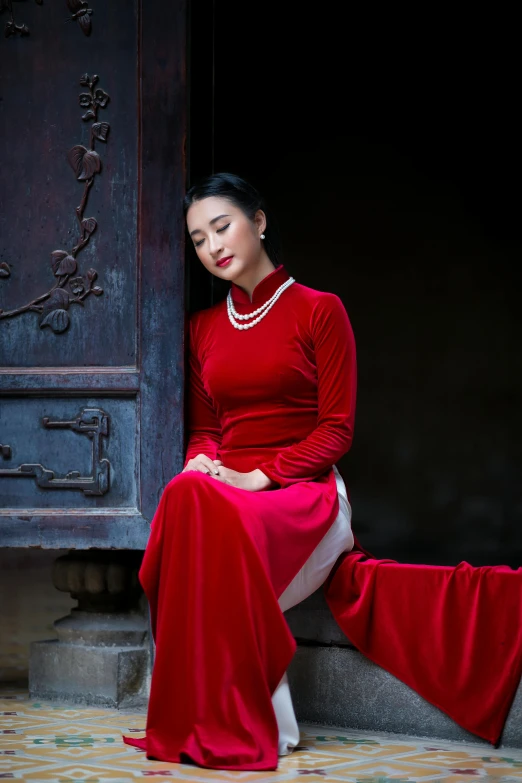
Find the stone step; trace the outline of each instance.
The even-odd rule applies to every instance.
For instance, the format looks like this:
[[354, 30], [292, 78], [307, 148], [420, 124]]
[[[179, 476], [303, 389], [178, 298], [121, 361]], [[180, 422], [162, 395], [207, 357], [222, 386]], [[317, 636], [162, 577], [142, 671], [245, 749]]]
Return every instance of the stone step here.
[[[285, 613], [289, 626], [298, 642], [298, 649], [288, 671], [293, 700], [298, 721], [362, 730], [381, 731], [433, 739], [437, 738], [476, 743], [491, 751], [494, 746], [463, 729], [441, 710], [429, 703], [409, 687], [357, 651], [337, 625], [326, 603], [321, 589], [299, 605]], [[522, 748], [522, 688], [520, 685], [505, 725], [500, 747]]]

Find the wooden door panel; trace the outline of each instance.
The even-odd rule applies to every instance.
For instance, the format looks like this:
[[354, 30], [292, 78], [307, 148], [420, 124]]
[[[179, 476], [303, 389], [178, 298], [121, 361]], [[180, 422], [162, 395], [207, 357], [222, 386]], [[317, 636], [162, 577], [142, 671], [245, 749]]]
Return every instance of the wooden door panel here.
[[0, 136], [8, 166], [3, 166], [0, 203], [0, 546], [144, 548], [149, 524], [165, 484], [181, 469], [183, 452], [184, 331], [185, 321], [184, 225], [181, 204], [185, 186], [186, 105], [186, 0], [134, 2], [92, 0], [91, 33], [86, 36], [77, 21], [64, 23], [69, 14], [65, 3], [42, 3], [11, 3], [15, 19], [11, 22], [9, 7], [0, 16], [0, 23], [29, 26], [30, 36], [11, 35], [0, 42]]
[[[9, 167], [1, 199], [0, 261], [8, 265], [9, 277], [0, 278], [0, 309], [4, 310], [0, 334], [2, 365], [15, 367], [128, 366], [136, 362], [137, 191], [137, 17], [132, 5], [123, 0], [94, 3], [91, 36], [85, 36], [77, 24], [68, 24], [66, 3], [46, 3], [41, 7], [15, 3], [17, 12], [30, 22], [31, 36], [4, 40], [0, 49], [2, 107], [0, 133]], [[51, 255], [56, 250], [70, 256], [61, 260], [62, 271], [73, 269], [64, 288], [70, 301], [60, 315], [35, 311], [46, 303], [37, 301], [59, 282], [60, 260]], [[77, 208], [84, 220], [94, 219], [95, 230], [90, 234], [81, 226]], [[33, 303], [34, 308], [7, 319], [6, 315]], [[86, 276], [91, 268], [99, 275], [94, 282]], [[95, 172], [91, 186], [86, 176], [92, 167]], [[99, 77], [91, 86], [82, 76]], [[99, 296], [88, 292], [90, 287], [104, 291]], [[78, 168], [72, 168], [76, 148]], [[96, 157], [88, 158], [92, 148]], [[82, 146], [88, 155], [81, 157]]]
[[58, 398], [31, 397], [23, 399], [12, 398], [3, 400], [0, 412], [0, 426], [3, 447], [9, 446], [9, 467], [5, 458], [0, 463], [0, 473], [3, 507], [17, 509], [62, 507], [72, 509], [78, 507], [96, 509], [115, 506], [135, 509], [137, 505], [138, 428], [136, 399], [98, 397]]

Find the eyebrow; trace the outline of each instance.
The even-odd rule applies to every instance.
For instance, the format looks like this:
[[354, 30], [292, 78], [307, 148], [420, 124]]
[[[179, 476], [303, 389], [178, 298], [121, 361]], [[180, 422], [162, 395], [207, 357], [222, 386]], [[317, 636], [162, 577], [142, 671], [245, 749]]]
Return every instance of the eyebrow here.
[[[209, 221], [209, 225], [212, 225], [218, 221], [222, 218], [231, 216], [227, 214], [221, 214]], [[191, 232], [190, 231], [190, 236], [192, 236], [197, 233], [201, 233], [201, 229], [196, 229]]]

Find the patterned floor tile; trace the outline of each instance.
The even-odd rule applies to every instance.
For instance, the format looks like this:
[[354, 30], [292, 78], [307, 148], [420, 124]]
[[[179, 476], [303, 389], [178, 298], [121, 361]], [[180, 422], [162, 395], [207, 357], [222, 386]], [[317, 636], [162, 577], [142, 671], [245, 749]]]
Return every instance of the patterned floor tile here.
[[120, 729], [125, 732], [130, 731], [134, 733], [139, 732], [144, 732], [146, 724], [146, 715], [131, 715], [111, 714], [97, 719], [89, 717], [84, 718], [81, 723], [84, 727], [92, 724], [112, 728], [112, 727]]
[[324, 753], [341, 754], [346, 761], [368, 758], [375, 759], [389, 756], [391, 751], [395, 757], [419, 750], [416, 744], [397, 743], [391, 746], [387, 744], [382, 744], [378, 741], [364, 737], [358, 738], [349, 735], [345, 737], [341, 736], [324, 736], [309, 737], [302, 732], [300, 746], [308, 746], [316, 753]]
[[0, 779], [9, 779], [9, 777], [16, 779], [27, 779], [29, 775], [36, 772], [39, 774], [48, 770], [53, 770], [55, 766], [54, 760], [50, 759], [46, 760], [40, 759], [35, 760], [15, 755], [6, 756], [0, 755]]
[[291, 754], [286, 760], [287, 764], [289, 768], [313, 770], [317, 768], [331, 769], [332, 767], [346, 764], [347, 760], [344, 755], [325, 752], [319, 752], [311, 750], [309, 751], [301, 751]]
[[360, 780], [372, 777], [391, 778], [391, 779], [425, 781], [440, 779], [440, 770], [432, 765], [421, 767], [413, 764], [409, 764], [402, 760], [394, 760], [392, 756], [378, 761], [360, 763], [354, 763], [347, 765], [335, 772], [335, 777], [340, 780], [350, 779], [355, 777]]
[[27, 746], [17, 748], [13, 745], [12, 747], [20, 751], [20, 753], [29, 758], [45, 758], [50, 756], [62, 762], [75, 763], [94, 762], [112, 763], [115, 759], [119, 764], [119, 761], [128, 758], [128, 752], [122, 747], [121, 737], [118, 737], [113, 744], [100, 747], [89, 745], [56, 745], [51, 747], [47, 746]]
[[273, 772], [230, 772], [219, 770], [206, 770], [193, 766], [147, 760], [144, 752], [123, 743], [121, 735], [143, 736], [146, 715], [108, 709], [75, 707], [28, 699], [27, 691], [18, 686], [0, 687], [0, 780], [25, 780], [34, 783], [132, 783], [139, 780], [161, 781], [171, 779], [193, 783], [224, 781], [239, 783], [270, 783], [301, 780], [311, 783], [328, 780], [340, 783], [434, 783], [522, 783], [522, 750], [512, 750], [492, 753], [488, 747], [438, 741], [432, 745], [429, 740], [302, 725], [300, 745], [292, 755], [280, 759], [278, 769]]
[[28, 700], [23, 709], [23, 713], [38, 716], [42, 714], [46, 714], [53, 719], [63, 719], [67, 721], [77, 721], [96, 720], [103, 721], [107, 716], [107, 710], [102, 708], [100, 709], [93, 708], [71, 707], [63, 705], [56, 705], [52, 706], [36, 701]]

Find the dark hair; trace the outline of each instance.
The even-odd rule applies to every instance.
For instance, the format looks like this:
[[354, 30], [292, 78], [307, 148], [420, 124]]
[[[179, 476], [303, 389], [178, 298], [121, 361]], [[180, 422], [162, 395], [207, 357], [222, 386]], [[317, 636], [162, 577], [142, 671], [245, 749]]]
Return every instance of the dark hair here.
[[279, 266], [280, 248], [280, 243], [276, 225], [266, 206], [263, 198], [256, 188], [240, 177], [231, 173], [221, 172], [206, 177], [193, 184], [187, 192], [184, 199], [183, 206], [185, 216], [193, 203], [209, 197], [222, 197], [240, 209], [252, 222], [257, 211], [262, 210], [267, 218], [267, 225], [264, 232], [265, 237], [263, 241], [264, 247], [270, 259], [275, 266]]

